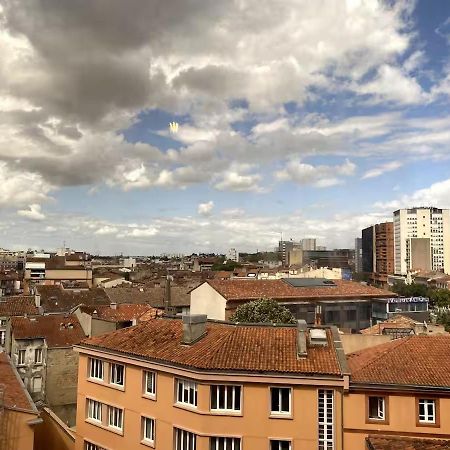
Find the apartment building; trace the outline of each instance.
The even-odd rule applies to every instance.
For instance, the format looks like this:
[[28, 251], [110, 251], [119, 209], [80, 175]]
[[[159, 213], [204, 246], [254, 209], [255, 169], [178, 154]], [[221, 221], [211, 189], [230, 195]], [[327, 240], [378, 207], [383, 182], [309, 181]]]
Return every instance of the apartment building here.
[[[344, 449], [364, 449], [366, 444], [368, 449], [419, 449], [430, 450], [450, 448], [450, 379], [450, 335], [431, 336], [423, 335], [414, 335], [369, 348], [347, 355], [351, 374], [350, 389], [344, 398]], [[437, 441], [429, 442], [430, 438]]]
[[336, 329], [327, 327], [307, 328], [305, 321], [293, 326], [255, 326], [206, 321], [206, 316], [196, 315], [175, 319], [161, 318], [86, 340], [76, 347], [79, 353], [78, 399], [75, 450], [126, 449], [197, 450], [225, 449], [238, 450], [308, 450], [343, 449], [342, 432], [342, 397], [349, 380], [346, 362]]
[[406, 275], [408, 271], [414, 270], [429, 271], [440, 271], [450, 275], [450, 210], [431, 207], [427, 208], [421, 208], [401, 209], [394, 212], [394, 243], [395, 275]]
[[354, 269], [356, 273], [359, 273], [363, 271], [362, 268], [362, 238], [358, 237], [359, 238], [355, 238], [355, 265]]

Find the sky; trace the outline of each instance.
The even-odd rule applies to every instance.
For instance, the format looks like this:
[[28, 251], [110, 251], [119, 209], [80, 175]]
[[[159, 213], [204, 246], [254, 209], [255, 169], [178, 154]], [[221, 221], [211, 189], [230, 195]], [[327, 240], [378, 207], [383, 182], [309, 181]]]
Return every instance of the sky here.
[[[327, 248], [352, 247], [363, 227], [392, 218], [394, 209], [416, 206], [450, 207], [450, 0], [283, 0], [152, 0], [84, 0], [65, 2], [58, 0], [0, 0], [0, 247], [13, 249], [70, 247], [102, 254], [153, 255], [163, 253], [226, 252], [231, 246], [241, 251], [272, 250], [280, 239], [314, 237]], [[177, 134], [169, 131], [169, 122], [179, 123]]]

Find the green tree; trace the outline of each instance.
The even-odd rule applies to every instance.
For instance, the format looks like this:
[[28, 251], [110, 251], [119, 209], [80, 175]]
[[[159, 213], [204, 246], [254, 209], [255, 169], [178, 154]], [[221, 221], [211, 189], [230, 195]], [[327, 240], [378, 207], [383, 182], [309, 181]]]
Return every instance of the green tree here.
[[282, 306], [275, 300], [268, 298], [263, 298], [258, 300], [252, 301], [239, 306], [230, 320], [234, 322], [249, 323], [268, 323], [291, 324], [296, 324], [296, 319], [288, 309]]

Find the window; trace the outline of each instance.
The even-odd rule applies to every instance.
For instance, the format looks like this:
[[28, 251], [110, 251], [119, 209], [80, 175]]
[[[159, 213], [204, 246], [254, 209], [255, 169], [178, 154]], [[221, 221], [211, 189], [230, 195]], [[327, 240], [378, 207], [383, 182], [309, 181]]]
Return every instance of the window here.
[[319, 450], [333, 450], [334, 446], [334, 435], [333, 412], [333, 390], [318, 390], [318, 410]]
[[153, 444], [155, 439], [155, 420], [151, 418], [143, 417], [143, 425], [142, 423], [143, 429], [143, 440]]
[[145, 371], [144, 374], [144, 392], [146, 395], [155, 396], [156, 394], [156, 374], [155, 372]]
[[5, 342], [6, 332], [2, 330], [1, 332], [0, 330], [0, 345], [3, 346], [5, 345]]
[[34, 358], [35, 365], [36, 364], [41, 364], [43, 359], [43, 350], [41, 349], [35, 349]]
[[1, 327], [5, 327], [6, 325], [6, 319], [0, 319], [0, 325]]
[[111, 427], [116, 428], [122, 430], [123, 426], [123, 410], [112, 406], [108, 406], [108, 425]]
[[100, 422], [102, 422], [102, 405], [100, 402], [90, 399], [88, 399], [88, 412], [87, 417], [90, 419]]
[[181, 429], [175, 428], [175, 450], [196, 450], [196, 435], [190, 432]]
[[269, 390], [271, 390], [271, 414], [291, 414], [291, 388], [277, 388], [273, 387]]
[[385, 398], [377, 396], [368, 396], [368, 418], [371, 420], [378, 420], [382, 421], [386, 419], [385, 402]]
[[90, 365], [89, 370], [89, 377], [95, 379], [103, 380], [103, 361], [99, 359], [91, 358], [89, 360]]
[[210, 450], [241, 450], [241, 439], [232, 437], [210, 437]]
[[120, 364], [111, 363], [110, 366], [110, 382], [115, 385], [124, 386], [124, 366]]
[[24, 365], [25, 363], [25, 350], [19, 350], [18, 353], [18, 365]]
[[271, 440], [270, 443], [270, 450], [291, 450], [291, 442], [286, 440]]
[[241, 386], [223, 385], [211, 385], [211, 410], [237, 411], [241, 411]]
[[105, 448], [92, 443], [87, 441], [85, 441], [85, 450], [105, 450]]
[[37, 377], [33, 377], [32, 382], [32, 392], [35, 393], [40, 392], [42, 388], [42, 377], [38, 376]]
[[186, 404], [197, 407], [197, 383], [187, 380], [181, 379], [177, 379], [177, 402], [180, 403]]
[[436, 404], [435, 400], [431, 399], [418, 399], [418, 414], [420, 423], [428, 423], [432, 424], [436, 423]]

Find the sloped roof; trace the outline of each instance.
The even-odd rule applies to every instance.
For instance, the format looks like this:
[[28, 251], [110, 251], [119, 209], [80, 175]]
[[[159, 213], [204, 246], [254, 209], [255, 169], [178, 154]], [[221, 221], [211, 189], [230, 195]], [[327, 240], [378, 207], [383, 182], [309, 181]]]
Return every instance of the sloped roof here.
[[5, 297], [0, 300], [0, 317], [8, 317], [30, 315], [38, 315], [39, 313], [38, 309], [35, 305], [34, 296], [11, 296], [9, 297]]
[[304, 358], [297, 358], [297, 327], [250, 326], [207, 322], [207, 334], [197, 342], [188, 346], [182, 344], [183, 327], [181, 319], [167, 319], [163, 318], [141, 323], [134, 327], [127, 328], [103, 335], [84, 340], [81, 346], [99, 348], [181, 366], [204, 370], [217, 370], [255, 372], [278, 372], [311, 375], [340, 375], [341, 371], [330, 329], [327, 329], [328, 347], [308, 347], [308, 356]]
[[144, 314], [148, 313], [147, 317], [155, 317], [158, 315], [162, 314], [162, 311], [158, 310], [147, 304], [117, 304], [114, 309], [109, 305], [102, 305], [94, 306], [82, 305], [79, 309], [83, 312], [105, 321], [116, 322], [132, 321], [134, 319], [140, 319]]
[[396, 315], [395, 317], [379, 323], [371, 327], [361, 330], [361, 334], [372, 335], [377, 335], [382, 334], [384, 329], [414, 329], [417, 322], [412, 318], [401, 315]]
[[[142, 288], [118, 286], [113, 288], [105, 289], [105, 291], [111, 302], [118, 303], [147, 303], [154, 307], [164, 307], [165, 291], [165, 287], [148, 287]], [[172, 306], [189, 306], [190, 304], [189, 286], [171, 286], [171, 302]]]
[[307, 287], [294, 287], [282, 279], [276, 280], [237, 279], [223, 280], [214, 279], [205, 281], [209, 284], [227, 300], [242, 300], [257, 299], [264, 297], [278, 299], [300, 299], [345, 298], [357, 298], [396, 297], [397, 294], [378, 288], [351, 281], [341, 280], [332, 280], [335, 286]]
[[412, 335], [404, 338], [394, 340], [374, 347], [364, 349], [354, 353], [347, 355], [348, 362], [351, 373], [351, 382], [356, 383], [388, 385], [410, 385], [428, 387], [441, 387], [450, 390], [450, 335], [444, 335], [429, 336], [425, 335]]
[[412, 438], [410, 437], [369, 435], [366, 439], [368, 449], [371, 450], [450, 450], [450, 440], [432, 439]]
[[12, 334], [15, 339], [22, 339], [45, 338], [48, 347], [52, 348], [74, 346], [86, 337], [79, 322], [75, 315], [50, 315], [46, 316], [38, 316], [34, 318], [28, 318], [16, 317], [11, 320]]

